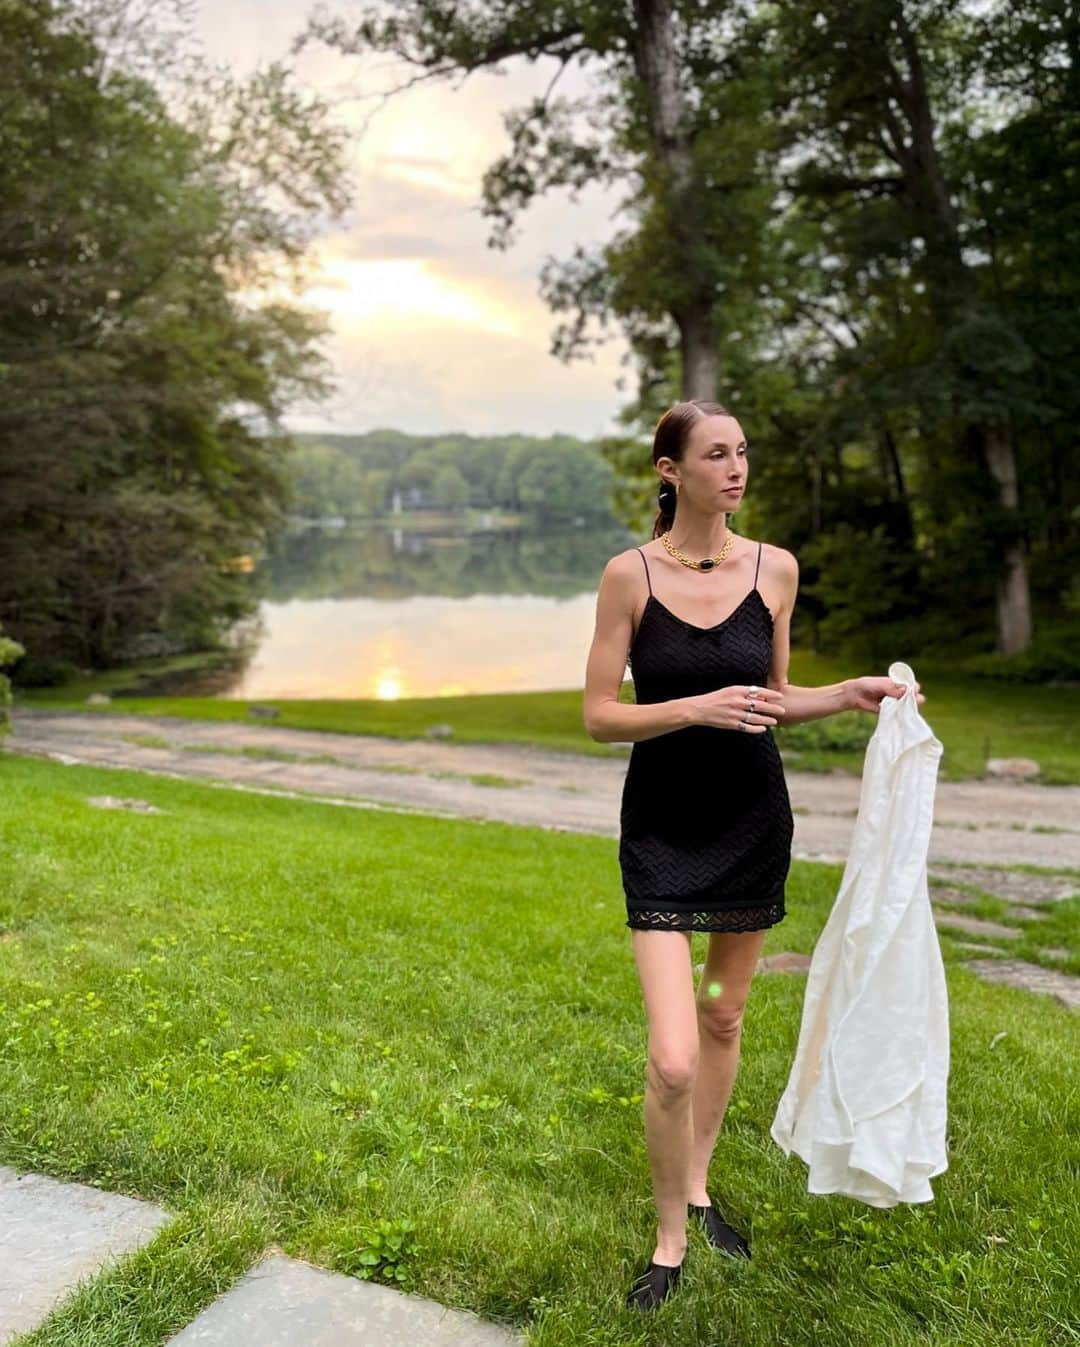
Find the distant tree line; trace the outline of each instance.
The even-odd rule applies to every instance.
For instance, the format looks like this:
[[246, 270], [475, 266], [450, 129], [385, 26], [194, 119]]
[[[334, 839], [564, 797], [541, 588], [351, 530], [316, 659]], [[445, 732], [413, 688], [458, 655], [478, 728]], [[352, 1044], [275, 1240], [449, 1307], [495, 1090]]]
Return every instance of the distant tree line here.
[[540, 438], [524, 436], [413, 435], [382, 428], [362, 435], [296, 435], [297, 448], [289, 457], [290, 509], [302, 517], [375, 516], [392, 511], [396, 501], [402, 509], [458, 512], [467, 509], [500, 509], [521, 514], [540, 524], [578, 518], [611, 518], [614, 471], [595, 444], [561, 434]]

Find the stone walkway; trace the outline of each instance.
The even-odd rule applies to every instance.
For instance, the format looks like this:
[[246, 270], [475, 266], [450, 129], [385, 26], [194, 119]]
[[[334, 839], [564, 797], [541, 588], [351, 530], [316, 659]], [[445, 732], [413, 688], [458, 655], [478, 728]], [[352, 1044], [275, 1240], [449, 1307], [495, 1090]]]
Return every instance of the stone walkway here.
[[[170, 1347], [413, 1347], [518, 1347], [525, 1339], [477, 1317], [383, 1285], [327, 1271], [271, 1252], [170, 1341]], [[0, 1347], [40, 1324], [63, 1299], [113, 1261], [142, 1247], [170, 1220], [168, 1213], [153, 1204], [88, 1186], [0, 1167]]]
[[[65, 762], [127, 768], [169, 776], [209, 780], [241, 790], [301, 795], [347, 807], [392, 809], [617, 836], [620, 798], [627, 765], [626, 751], [597, 756], [508, 744], [468, 744], [287, 729], [264, 723], [199, 722], [176, 718], [18, 709], [8, 750]], [[1002, 869], [1004, 865], [1027, 863], [1050, 869], [1080, 871], [1080, 787], [1051, 787], [998, 780], [951, 782], [938, 780], [928, 863], [937, 924], [966, 953], [1009, 956], [999, 942], [1014, 942], [1047, 916], [1049, 906], [1076, 893], [1080, 885], [1067, 874], [1033, 874]], [[810, 773], [784, 768], [795, 818], [793, 853], [798, 858], [844, 863], [858, 808], [861, 780], [848, 773]], [[1054, 965], [1070, 958], [1071, 951], [1050, 945], [1039, 950], [1049, 967], [1013, 959], [1000, 966], [993, 957], [969, 961], [977, 975], [1052, 996], [1071, 1009], [1080, 1006], [1080, 979]], [[990, 921], [953, 909], [979, 903], [978, 891], [1008, 900], [1007, 921]], [[155, 809], [149, 802], [104, 796], [88, 801], [100, 807]]]
[[[362, 807], [414, 808], [423, 812], [617, 836], [620, 797], [627, 764], [626, 751], [598, 756], [508, 744], [466, 744], [286, 729], [264, 724], [194, 722], [175, 718], [17, 709], [13, 717], [15, 731], [6, 742], [8, 751], [231, 783], [239, 787], [309, 793]], [[990, 780], [938, 783], [929, 860], [977, 865], [1026, 863], [1047, 867], [1080, 869], [1080, 788]], [[811, 773], [785, 768], [795, 819], [794, 854], [801, 858], [844, 862], [858, 806], [860, 778], [846, 773]]]

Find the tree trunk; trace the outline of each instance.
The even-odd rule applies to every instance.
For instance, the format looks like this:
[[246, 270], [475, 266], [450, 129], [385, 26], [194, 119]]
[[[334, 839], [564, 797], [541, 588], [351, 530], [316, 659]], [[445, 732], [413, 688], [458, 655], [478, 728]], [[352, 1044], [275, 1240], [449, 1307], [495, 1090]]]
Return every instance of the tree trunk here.
[[[1030, 604], [1030, 591], [1023, 540], [1017, 535], [1007, 544], [1004, 555], [1005, 569], [997, 584], [997, 649], [1001, 655], [1010, 655], [1023, 651], [1030, 643], [1032, 631]], [[1007, 429], [999, 423], [987, 426], [984, 431], [984, 451], [988, 465], [997, 485], [1000, 504], [1015, 514], [1018, 504], [1018, 493], [1015, 451]]]
[[887, 421], [883, 421], [879, 433], [879, 444], [884, 462], [886, 475], [892, 479], [896, 501], [900, 507], [905, 540], [908, 544], [912, 543], [915, 533], [910, 501], [903, 473], [898, 447], [890, 426]]
[[682, 387], [681, 394], [684, 399], [716, 399], [719, 379], [719, 360], [711, 309], [700, 309], [676, 315], [681, 338]]
[[635, 69], [647, 92], [648, 111], [657, 158], [666, 167], [666, 196], [670, 229], [677, 258], [686, 270], [684, 296], [672, 299], [672, 315], [680, 334], [681, 370], [681, 397], [715, 400], [718, 391], [719, 363], [714, 321], [715, 302], [711, 276], [693, 276], [689, 271], [704, 225], [695, 209], [693, 139], [687, 119], [687, 105], [680, 76], [670, 0], [633, 0], [636, 24]]
[[[927, 252], [928, 295], [938, 323], [945, 326], [969, 314], [977, 299], [977, 280], [964, 262], [956, 214], [941, 164], [929, 94], [918, 42], [900, 3], [896, 5], [897, 26], [908, 65], [909, 79], [904, 79], [890, 58], [886, 58], [886, 112], [890, 154], [902, 171], [908, 196], [919, 220]], [[1006, 570], [998, 585], [996, 602], [997, 650], [1004, 655], [1025, 650], [1031, 639], [1030, 589], [1024, 543], [1019, 527], [1016, 451], [1009, 428], [1005, 424], [984, 422], [972, 426], [982, 447], [985, 465], [997, 485], [999, 506], [1016, 521], [1012, 540], [1005, 549]], [[888, 95], [905, 111], [911, 142], [906, 145], [898, 122], [890, 116]], [[977, 371], [961, 371], [967, 378], [978, 378]]]

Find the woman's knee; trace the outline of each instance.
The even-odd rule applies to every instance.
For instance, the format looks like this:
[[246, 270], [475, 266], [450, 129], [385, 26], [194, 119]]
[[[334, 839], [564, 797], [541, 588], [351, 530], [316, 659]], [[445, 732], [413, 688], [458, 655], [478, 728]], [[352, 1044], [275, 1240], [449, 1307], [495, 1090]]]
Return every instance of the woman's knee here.
[[712, 1037], [725, 1042], [735, 1042], [740, 1038], [745, 1008], [745, 1001], [724, 1001], [711, 998], [698, 1000], [698, 1013], [702, 1029]]
[[647, 1074], [649, 1082], [660, 1095], [667, 1098], [674, 1098], [692, 1091], [698, 1068], [699, 1054], [698, 1045], [694, 1044], [673, 1044], [651, 1048], [648, 1055]]

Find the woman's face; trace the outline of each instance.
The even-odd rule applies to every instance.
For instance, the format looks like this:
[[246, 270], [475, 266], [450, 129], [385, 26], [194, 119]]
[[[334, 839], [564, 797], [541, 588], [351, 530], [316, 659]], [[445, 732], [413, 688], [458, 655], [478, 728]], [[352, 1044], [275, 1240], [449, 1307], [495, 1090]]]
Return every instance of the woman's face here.
[[745, 491], [748, 469], [746, 440], [735, 417], [714, 415], [698, 419], [692, 428], [681, 462], [676, 463], [668, 458], [665, 465], [670, 476], [679, 482], [679, 498], [686, 497], [696, 508], [706, 512], [730, 512], [737, 509]]

